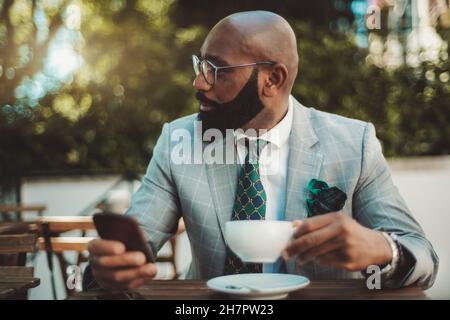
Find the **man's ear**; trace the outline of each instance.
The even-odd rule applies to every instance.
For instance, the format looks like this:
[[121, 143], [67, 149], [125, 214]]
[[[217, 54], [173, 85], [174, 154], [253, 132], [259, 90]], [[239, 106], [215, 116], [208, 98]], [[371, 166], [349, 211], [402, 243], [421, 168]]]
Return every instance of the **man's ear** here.
[[283, 64], [278, 64], [278, 63], [272, 66], [268, 77], [265, 81], [263, 88], [263, 93], [265, 96], [272, 97], [276, 95], [285, 84], [288, 76], [288, 72], [287, 67]]

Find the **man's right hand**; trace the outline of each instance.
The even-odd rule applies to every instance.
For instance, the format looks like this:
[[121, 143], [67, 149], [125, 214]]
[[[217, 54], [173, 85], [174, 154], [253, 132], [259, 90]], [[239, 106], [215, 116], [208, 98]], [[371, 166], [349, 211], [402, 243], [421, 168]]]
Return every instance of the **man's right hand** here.
[[137, 288], [151, 281], [156, 274], [157, 270], [155, 263], [146, 263], [145, 255], [141, 252], [134, 251], [126, 252], [125, 247], [122, 242], [99, 239], [90, 240], [88, 247], [90, 264], [93, 276], [97, 282], [102, 288], [109, 289], [116, 289], [123, 290]]

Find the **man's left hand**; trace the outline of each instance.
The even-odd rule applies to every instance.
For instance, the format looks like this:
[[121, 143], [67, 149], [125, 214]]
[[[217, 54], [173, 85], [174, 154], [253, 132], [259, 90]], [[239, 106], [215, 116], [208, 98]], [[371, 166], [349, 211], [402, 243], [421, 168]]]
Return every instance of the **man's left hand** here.
[[296, 229], [294, 233], [294, 239], [283, 252], [283, 257], [287, 260], [295, 256], [299, 264], [303, 264], [313, 259], [315, 259], [322, 264], [345, 269], [349, 271], [357, 271], [364, 270], [370, 265], [383, 265], [389, 263], [392, 259], [392, 252], [389, 244], [384, 237], [381, 232], [369, 229], [361, 225], [357, 222], [341, 212], [334, 212], [302, 220], [297, 220], [293, 222]]

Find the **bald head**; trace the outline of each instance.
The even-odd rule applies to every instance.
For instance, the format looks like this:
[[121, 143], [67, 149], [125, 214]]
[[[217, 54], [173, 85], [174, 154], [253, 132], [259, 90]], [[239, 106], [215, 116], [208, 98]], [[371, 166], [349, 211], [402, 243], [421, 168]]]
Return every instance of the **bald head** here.
[[[298, 59], [296, 38], [292, 29], [285, 19], [275, 13], [264, 11], [250, 11], [233, 14], [221, 20], [208, 34], [201, 48], [201, 58], [207, 61], [206, 66], [198, 64], [193, 86], [197, 90], [198, 98], [200, 102], [201, 119], [209, 123], [209, 127], [220, 128], [264, 129], [269, 130], [275, 126], [287, 114], [289, 97], [297, 74], [298, 64]], [[222, 66], [227, 68], [214, 69], [212, 65], [218, 67]], [[213, 121], [219, 124], [212, 125]]]
[[295, 34], [288, 22], [280, 16], [274, 13], [266, 11], [250, 11], [232, 14], [223, 19], [215, 25], [206, 38], [204, 45], [214, 41], [227, 41], [229, 51], [233, 50], [248, 61], [273, 61], [277, 63], [283, 64], [287, 67], [288, 73], [286, 84], [287, 90], [291, 90], [297, 73], [298, 65], [298, 61], [297, 44]]

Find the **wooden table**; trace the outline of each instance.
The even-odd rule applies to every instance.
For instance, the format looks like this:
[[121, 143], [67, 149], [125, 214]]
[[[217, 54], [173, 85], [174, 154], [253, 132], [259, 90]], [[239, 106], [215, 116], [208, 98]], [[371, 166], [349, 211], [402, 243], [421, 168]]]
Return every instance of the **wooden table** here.
[[36, 287], [40, 284], [40, 279], [33, 277], [33, 268], [29, 267], [0, 267], [0, 300], [11, 299], [26, 299], [28, 289]]
[[[308, 287], [293, 292], [286, 298], [291, 300], [332, 299], [340, 299], [351, 300], [355, 299], [372, 300], [403, 299], [427, 299], [425, 294], [419, 287], [410, 287], [399, 289], [369, 290], [366, 288], [365, 281], [359, 280], [340, 280], [322, 281], [312, 281]], [[214, 292], [206, 286], [206, 281], [196, 280], [155, 280], [152, 284], [136, 290], [134, 290], [144, 298], [150, 300], [204, 300], [229, 299], [229, 296]], [[82, 300], [125, 299], [133, 295], [132, 293], [127, 295], [119, 292], [99, 291], [83, 292], [74, 295], [69, 299]]]

